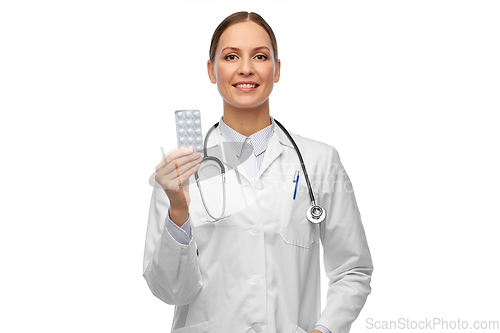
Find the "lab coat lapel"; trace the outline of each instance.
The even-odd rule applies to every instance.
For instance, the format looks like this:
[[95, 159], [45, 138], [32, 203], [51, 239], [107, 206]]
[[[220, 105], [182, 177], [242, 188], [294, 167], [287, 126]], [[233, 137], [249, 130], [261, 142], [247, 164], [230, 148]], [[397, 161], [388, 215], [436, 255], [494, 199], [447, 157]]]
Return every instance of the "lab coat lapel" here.
[[289, 141], [285, 134], [278, 125], [275, 125], [275, 129], [273, 135], [269, 141], [267, 149], [265, 153], [263, 161], [259, 171], [258, 178], [262, 175], [271, 164], [282, 154], [283, 150], [283, 145], [293, 148], [293, 145]]

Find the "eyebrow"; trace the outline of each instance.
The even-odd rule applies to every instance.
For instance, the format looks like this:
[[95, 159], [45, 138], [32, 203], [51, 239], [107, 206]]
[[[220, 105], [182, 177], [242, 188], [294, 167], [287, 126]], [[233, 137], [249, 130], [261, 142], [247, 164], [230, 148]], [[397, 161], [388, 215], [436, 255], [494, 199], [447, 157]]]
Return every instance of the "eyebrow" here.
[[[226, 47], [220, 51], [222, 52], [227, 49], [229, 49], [235, 51], [240, 51], [240, 49], [235, 47]], [[269, 48], [265, 46], [259, 46], [261, 47], [257, 47], [252, 50], [253, 51], [259, 50], [262, 49], [267, 49], [269, 52]]]

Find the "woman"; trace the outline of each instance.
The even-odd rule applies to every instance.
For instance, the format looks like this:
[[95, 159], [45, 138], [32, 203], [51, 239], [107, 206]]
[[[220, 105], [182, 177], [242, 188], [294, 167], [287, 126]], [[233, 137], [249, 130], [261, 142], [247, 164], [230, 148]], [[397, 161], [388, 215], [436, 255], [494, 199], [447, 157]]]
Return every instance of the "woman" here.
[[[217, 87], [223, 99], [223, 115], [216, 130], [208, 139], [209, 155], [219, 156], [226, 165], [228, 217], [211, 223], [198, 192], [189, 192], [189, 179], [200, 167], [201, 155], [185, 147], [171, 153], [156, 167], [156, 181], [162, 186], [153, 190], [144, 258], [144, 276], [153, 294], [168, 304], [176, 305], [172, 332], [267, 332], [272, 333], [315, 332], [347, 332], [363, 306], [370, 291], [372, 262], [353, 191], [335, 148], [328, 145], [292, 134], [305, 162], [315, 197], [328, 213], [324, 221], [316, 224], [308, 221], [304, 215], [311, 203], [295, 147], [270, 115], [268, 98], [281, 75], [275, 36], [267, 23], [256, 13], [238, 12], [227, 17], [214, 32], [207, 66], [209, 78]], [[201, 182], [208, 207], [222, 206], [221, 178], [212, 177]], [[319, 259], [320, 241], [324, 250], [324, 266], [329, 279], [326, 308], [321, 312]]]

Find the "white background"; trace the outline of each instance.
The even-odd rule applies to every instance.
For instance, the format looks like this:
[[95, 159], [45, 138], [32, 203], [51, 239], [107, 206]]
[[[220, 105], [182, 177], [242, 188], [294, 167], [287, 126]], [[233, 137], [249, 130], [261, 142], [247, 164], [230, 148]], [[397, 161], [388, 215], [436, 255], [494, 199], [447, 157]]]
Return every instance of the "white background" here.
[[[0, 7], [0, 124], [1, 164], [0, 295], [2, 332], [169, 332], [174, 308], [153, 297], [142, 275], [142, 260], [151, 191], [148, 181], [161, 157], [160, 146], [167, 151], [175, 146], [173, 112], [178, 109], [201, 109], [205, 131], [222, 116], [222, 99], [206, 74], [210, 38], [217, 25], [227, 16], [239, 10], [256, 11], [268, 21], [277, 36], [282, 72], [271, 97], [271, 114], [293, 132], [335, 146], [352, 181], [374, 261], [373, 291], [351, 331], [365, 332], [368, 318], [379, 321], [407, 318], [416, 321], [437, 317], [449, 321], [500, 320], [499, 303], [499, 161], [500, 61], [500, 5], [498, 1], [273, 1], [3, 1]], [[323, 275], [323, 304], [326, 296], [326, 279]]]

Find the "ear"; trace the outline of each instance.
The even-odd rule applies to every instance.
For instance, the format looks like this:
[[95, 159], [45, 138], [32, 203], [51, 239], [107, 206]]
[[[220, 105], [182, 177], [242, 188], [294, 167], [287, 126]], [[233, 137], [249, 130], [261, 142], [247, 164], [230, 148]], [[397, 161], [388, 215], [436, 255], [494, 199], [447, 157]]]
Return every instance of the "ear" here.
[[215, 84], [217, 82], [216, 77], [214, 73], [214, 67], [210, 59], [209, 61], [208, 59], [207, 64], [207, 69], [209, 78], [211, 82]]
[[281, 63], [279, 59], [278, 60], [276, 64], [275, 62], [275, 70], [274, 79], [274, 83], [277, 83], [279, 81], [280, 77], [280, 73]]

